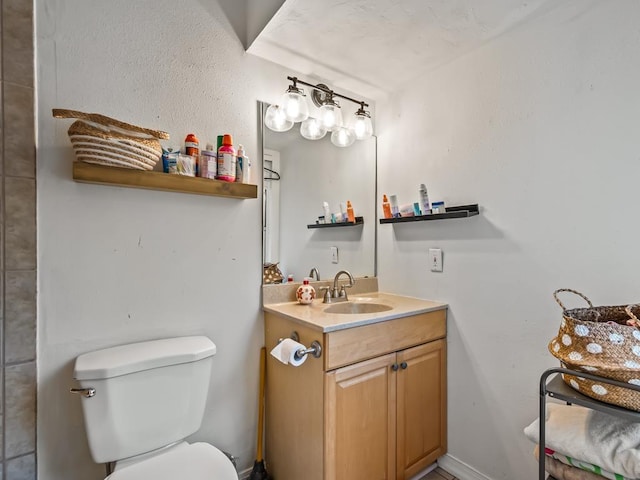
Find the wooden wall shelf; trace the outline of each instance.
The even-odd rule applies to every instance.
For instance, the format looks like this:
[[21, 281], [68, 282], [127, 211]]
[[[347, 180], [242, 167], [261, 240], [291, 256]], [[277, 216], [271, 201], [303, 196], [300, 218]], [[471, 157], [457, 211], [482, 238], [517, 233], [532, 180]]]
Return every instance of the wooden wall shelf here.
[[183, 176], [154, 171], [146, 171], [115, 167], [96, 165], [83, 162], [73, 161], [73, 179], [78, 182], [166, 191], [214, 196], [218, 196], [242, 199], [257, 198], [257, 185], [227, 182], [202, 178]]
[[364, 223], [363, 217], [355, 217], [355, 222], [348, 222], [328, 223], [308, 224], [307, 227], [309, 229], [324, 228], [347, 227], [351, 227], [361, 225]]
[[393, 218], [380, 218], [380, 224], [393, 223], [400, 223], [437, 220], [457, 218], [464, 218], [479, 215], [479, 208], [478, 204], [467, 205], [450, 207], [446, 207], [446, 212], [444, 213], [431, 214], [427, 215]]

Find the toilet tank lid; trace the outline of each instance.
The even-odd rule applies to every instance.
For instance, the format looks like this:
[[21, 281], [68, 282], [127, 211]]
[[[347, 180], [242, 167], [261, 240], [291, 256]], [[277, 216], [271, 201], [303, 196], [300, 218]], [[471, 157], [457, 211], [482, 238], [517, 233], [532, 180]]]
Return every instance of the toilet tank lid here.
[[92, 379], [104, 379], [166, 366], [192, 362], [212, 356], [216, 353], [216, 345], [208, 338], [204, 336], [189, 336], [141, 342], [118, 346], [91, 352], [78, 356], [75, 363], [74, 378], [79, 380]]

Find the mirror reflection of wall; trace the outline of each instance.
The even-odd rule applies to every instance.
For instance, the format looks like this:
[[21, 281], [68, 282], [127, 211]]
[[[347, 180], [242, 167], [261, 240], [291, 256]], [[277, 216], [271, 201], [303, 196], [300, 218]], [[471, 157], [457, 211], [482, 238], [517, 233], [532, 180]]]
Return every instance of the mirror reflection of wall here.
[[[297, 124], [288, 132], [275, 132], [263, 127], [264, 154], [263, 158], [264, 176], [263, 190], [264, 224], [263, 258], [265, 262], [277, 263], [286, 279], [290, 273], [298, 283], [315, 267], [319, 270], [321, 279], [331, 279], [339, 270], [348, 270], [355, 276], [375, 276], [376, 189], [376, 137], [358, 141], [348, 147], [340, 148], [333, 145], [328, 136], [320, 140], [308, 140], [302, 137]], [[339, 212], [341, 203], [345, 204], [350, 200], [357, 216], [363, 216], [363, 225], [342, 227], [309, 229], [306, 225], [315, 223], [319, 216], [324, 215], [323, 202], [327, 201], [332, 212]], [[338, 264], [332, 262], [331, 247], [338, 247]]]

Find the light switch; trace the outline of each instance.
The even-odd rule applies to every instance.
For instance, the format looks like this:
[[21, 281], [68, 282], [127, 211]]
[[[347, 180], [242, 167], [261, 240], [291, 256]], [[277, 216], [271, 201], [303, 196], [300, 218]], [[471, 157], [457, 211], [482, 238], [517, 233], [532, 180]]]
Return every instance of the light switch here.
[[337, 264], [339, 263], [338, 256], [338, 247], [336, 246], [332, 246], [330, 247], [331, 253], [331, 260], [333, 264]]
[[430, 270], [433, 272], [443, 272], [443, 261], [442, 250], [437, 248], [429, 248], [429, 254]]

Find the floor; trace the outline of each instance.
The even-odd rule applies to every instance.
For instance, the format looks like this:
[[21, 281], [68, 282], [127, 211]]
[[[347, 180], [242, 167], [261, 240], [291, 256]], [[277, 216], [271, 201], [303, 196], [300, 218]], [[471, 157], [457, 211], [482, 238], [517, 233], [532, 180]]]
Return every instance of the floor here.
[[439, 467], [438, 467], [429, 473], [425, 476], [422, 477], [418, 480], [459, 480], [449, 473]]

